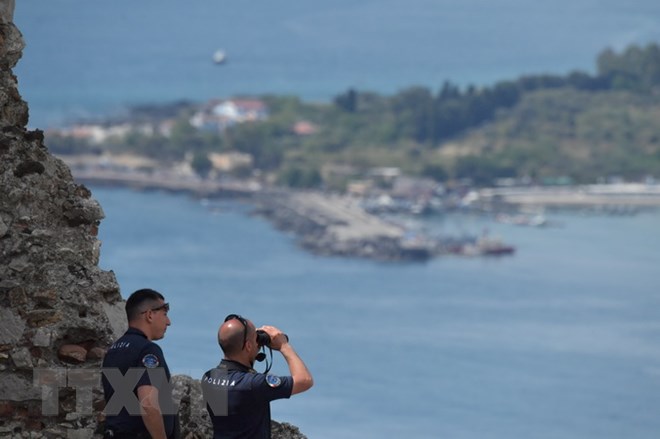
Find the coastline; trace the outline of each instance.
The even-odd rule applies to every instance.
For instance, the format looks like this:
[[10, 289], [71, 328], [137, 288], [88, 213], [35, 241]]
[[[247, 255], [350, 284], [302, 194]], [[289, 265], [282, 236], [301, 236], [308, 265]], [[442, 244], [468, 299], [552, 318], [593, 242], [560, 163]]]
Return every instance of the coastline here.
[[[317, 191], [306, 191], [275, 188], [250, 180], [208, 180], [161, 171], [149, 173], [98, 169], [84, 170], [72, 168], [73, 178], [80, 183], [101, 186], [130, 188], [136, 190], [160, 190], [176, 193], [185, 193], [197, 198], [236, 198], [248, 200], [254, 207], [253, 213], [264, 218], [280, 230], [294, 234], [299, 246], [313, 254], [325, 256], [356, 257], [384, 261], [421, 261], [442, 255], [479, 256], [509, 255], [515, 253], [515, 248], [485, 236], [458, 239], [450, 237], [432, 237], [387, 221], [378, 215], [366, 211], [360, 197]], [[464, 207], [490, 213], [508, 209], [581, 208], [593, 208], [599, 206], [606, 208], [625, 206], [632, 209], [660, 207], [660, 186], [639, 185], [597, 185], [581, 187], [535, 188], [486, 188], [469, 192], [464, 198]]]
[[632, 183], [620, 183], [616, 184], [599, 184], [579, 186], [563, 187], [490, 188], [479, 190], [479, 198], [486, 202], [495, 203], [500, 202], [529, 207], [572, 207], [615, 206], [660, 207], [660, 185], [656, 184]]
[[169, 173], [155, 173], [151, 174], [132, 172], [122, 172], [110, 170], [82, 170], [72, 169], [73, 178], [80, 183], [112, 187], [125, 187], [140, 190], [162, 190], [175, 193], [185, 193], [202, 198], [206, 197], [237, 196], [249, 197], [262, 190], [261, 184], [251, 181], [214, 181], [188, 177], [183, 178]]
[[[511, 205], [525, 207], [565, 207], [618, 206], [660, 207], [660, 183], [615, 183], [572, 186], [557, 186], [503, 187], [474, 189], [467, 194], [466, 198], [470, 198], [469, 203], [485, 205]], [[75, 166], [69, 157], [59, 156], [70, 168], [73, 176], [79, 183], [105, 186], [126, 187], [142, 190], [163, 190], [173, 192], [184, 192], [199, 197], [243, 196], [251, 197], [263, 192], [292, 193], [296, 191], [290, 189], [270, 188], [255, 180], [211, 180], [189, 175], [181, 175], [170, 171], [140, 172]]]

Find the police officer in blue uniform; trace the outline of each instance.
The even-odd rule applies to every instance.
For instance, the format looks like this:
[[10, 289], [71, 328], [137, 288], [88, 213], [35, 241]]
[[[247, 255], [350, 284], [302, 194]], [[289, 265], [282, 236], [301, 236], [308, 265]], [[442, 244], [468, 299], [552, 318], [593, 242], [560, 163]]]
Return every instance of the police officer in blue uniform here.
[[305, 391], [312, 387], [313, 379], [308, 369], [288, 341], [288, 337], [278, 329], [272, 326], [265, 326], [258, 328], [270, 337], [269, 347], [281, 353], [289, 368], [291, 376], [277, 376], [258, 373], [252, 368], [259, 353], [260, 344], [258, 341], [257, 330], [252, 322], [236, 314], [230, 314], [218, 330], [218, 341], [224, 353], [224, 357], [219, 366], [206, 372], [202, 379], [202, 388], [205, 402], [213, 423], [214, 439], [266, 439], [271, 437], [270, 401], [286, 398]]
[[142, 289], [133, 293], [126, 302], [126, 310], [129, 326], [128, 330], [108, 350], [103, 360], [102, 381], [106, 405], [105, 438], [124, 439], [172, 439], [178, 437], [178, 419], [174, 408], [170, 383], [170, 372], [161, 349], [154, 341], [162, 338], [171, 322], [168, 316], [169, 307], [161, 293], [150, 289]]

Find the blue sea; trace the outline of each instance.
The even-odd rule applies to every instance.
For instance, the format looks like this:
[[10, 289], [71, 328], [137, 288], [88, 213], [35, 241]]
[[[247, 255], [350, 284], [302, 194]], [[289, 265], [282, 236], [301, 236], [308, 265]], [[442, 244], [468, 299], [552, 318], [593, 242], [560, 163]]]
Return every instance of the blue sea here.
[[[358, 0], [285, 0], [222, 1], [218, 0], [115, 0], [102, 2], [83, 0], [17, 0], [15, 19], [28, 44], [16, 69], [21, 92], [31, 109], [30, 126], [44, 129], [79, 118], [117, 112], [129, 104], [171, 101], [181, 99], [206, 100], [210, 98], [267, 93], [294, 94], [309, 100], [328, 100], [352, 87], [389, 94], [414, 84], [439, 89], [445, 79], [461, 85], [488, 85], [524, 75], [546, 73], [565, 74], [575, 69], [595, 73], [597, 55], [606, 48], [620, 50], [631, 44], [643, 44], [660, 41], [660, 3], [656, 0]], [[229, 57], [226, 65], [213, 65], [212, 53], [223, 48]]]
[[[515, 256], [495, 258], [441, 257], [425, 263], [381, 263], [363, 260], [312, 256], [296, 247], [293, 237], [277, 231], [265, 220], [249, 215], [250, 206], [232, 202], [206, 203], [181, 195], [93, 188], [107, 215], [101, 226], [102, 268], [114, 270], [125, 296], [142, 286], [160, 289], [171, 303], [172, 324], [161, 343], [173, 371], [198, 377], [222, 358], [215, 336], [219, 325], [228, 313], [241, 313], [259, 325], [272, 324], [283, 329], [316, 378], [311, 391], [272, 404], [274, 418], [296, 424], [311, 438], [512, 438], [583, 439], [658, 438], [660, 423], [660, 284], [657, 271], [660, 260], [660, 212], [643, 212], [633, 216], [586, 215], [577, 213], [547, 214], [559, 227], [541, 229], [499, 224], [478, 216], [454, 214], [417, 220], [420, 226], [441, 234], [479, 233], [485, 228], [518, 248]], [[276, 353], [273, 370], [284, 375], [287, 371], [283, 359]]]
[[[92, 188], [107, 216], [100, 228], [102, 269], [114, 270], [125, 297], [140, 287], [162, 290], [172, 305], [172, 324], [162, 344], [173, 371], [198, 377], [221, 359], [215, 336], [220, 321], [229, 313], [241, 313], [259, 324], [272, 324], [283, 328], [313, 373], [317, 384], [307, 393], [273, 404], [273, 418], [293, 423], [312, 439], [404, 437], [466, 439], [556, 438], [579, 439], [659, 438], [660, 432], [660, 212], [644, 212], [630, 217], [571, 213], [548, 214], [560, 227], [541, 229], [498, 224], [484, 218], [457, 214], [423, 219], [419, 225], [438, 233], [478, 234], [485, 228], [517, 247], [515, 256], [498, 258], [440, 258], [424, 263], [388, 263], [312, 256], [296, 247], [292, 236], [274, 230], [268, 222], [249, 215], [250, 206], [233, 202], [205, 204], [184, 195]], [[307, 100], [326, 101], [350, 87], [389, 94], [415, 84], [437, 89], [446, 79], [461, 85], [486, 85], [525, 74], [595, 71], [595, 56], [604, 49], [660, 41], [660, 1], [562, 0], [547, 2], [524, 0], [336, 0], [331, 2], [254, 0], [249, 2], [152, 0], [95, 2], [80, 0], [17, 0], [15, 19], [28, 44], [16, 69], [21, 94], [29, 104], [31, 128], [53, 127], [80, 118], [116, 113], [132, 104], [271, 93], [298, 95]], [[219, 47], [229, 54], [226, 65], [212, 65], [211, 56]], [[283, 360], [275, 355], [275, 372], [286, 373]]]

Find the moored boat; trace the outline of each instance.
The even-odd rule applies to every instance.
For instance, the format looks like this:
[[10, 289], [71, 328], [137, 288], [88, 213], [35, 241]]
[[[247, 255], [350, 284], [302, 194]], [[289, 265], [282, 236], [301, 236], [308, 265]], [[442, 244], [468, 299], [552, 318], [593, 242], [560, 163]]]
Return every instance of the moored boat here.
[[227, 55], [225, 51], [220, 49], [217, 49], [213, 54], [212, 58], [214, 63], [217, 64], [222, 64], [226, 62], [227, 60]]

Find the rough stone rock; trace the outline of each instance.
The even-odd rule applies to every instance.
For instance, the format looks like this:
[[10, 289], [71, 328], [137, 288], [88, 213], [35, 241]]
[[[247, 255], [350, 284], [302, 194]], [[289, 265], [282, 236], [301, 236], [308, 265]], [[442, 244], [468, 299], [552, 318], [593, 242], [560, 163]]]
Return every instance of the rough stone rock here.
[[13, 362], [16, 367], [20, 369], [27, 369], [33, 366], [32, 357], [29, 349], [25, 347], [21, 347], [14, 350], [10, 355]]
[[8, 231], [9, 229], [9, 228], [4, 222], [2, 218], [0, 216], [0, 238], [4, 237]]
[[64, 362], [72, 364], [77, 364], [84, 363], [87, 357], [87, 350], [80, 346], [76, 345], [62, 345], [58, 351], [58, 358]]
[[32, 339], [33, 346], [38, 347], [48, 347], [51, 343], [52, 331], [48, 329], [44, 328], [39, 328], [35, 333]]
[[87, 352], [87, 356], [86, 359], [89, 360], [100, 360], [104, 358], [106, 351], [105, 349], [98, 347], [93, 347]]
[[181, 436], [185, 439], [198, 439], [209, 438], [213, 436], [213, 432], [211, 422], [202, 399], [202, 394], [200, 381], [184, 375], [175, 375], [172, 378], [174, 400], [179, 403], [179, 414], [181, 426]]
[[124, 309], [123, 303], [119, 302], [114, 304], [102, 303], [102, 307], [103, 311], [112, 331], [113, 336], [113, 340], [115, 340], [125, 333], [128, 328], [126, 313]]
[[15, 4], [15, 0], [3, 0], [0, 4], [0, 22], [12, 22]]
[[272, 420], [271, 425], [271, 432], [272, 438], [283, 439], [307, 439], [307, 436], [301, 433], [298, 427], [288, 423], [280, 423]]
[[0, 395], [1, 403], [7, 403], [13, 406], [16, 411], [20, 411], [21, 405], [14, 405], [11, 403], [34, 400], [35, 401], [41, 401], [41, 390], [33, 385], [33, 380], [31, 376], [29, 379], [21, 375], [7, 371], [0, 372], [0, 381], [2, 384], [0, 388]]
[[28, 109], [17, 88], [17, 80], [11, 70], [21, 57], [24, 44], [21, 34], [12, 22], [14, 0], [3, 0], [0, 4], [0, 186], [3, 190], [0, 199], [0, 403], [3, 413], [11, 413], [13, 417], [0, 419], [0, 429], [14, 437], [91, 437], [97, 428], [97, 414], [80, 414], [71, 419], [76, 410], [76, 390], [66, 387], [66, 376], [58, 375], [59, 395], [54, 414], [47, 416], [41, 412], [43, 395], [37, 370], [52, 371], [98, 370], [100, 353], [114, 340], [122, 324], [110, 321], [119, 317], [125, 326], [125, 315], [112, 310], [120, 306], [121, 297], [114, 273], [101, 271], [98, 266], [98, 227], [104, 213], [87, 188], [75, 183], [63, 162], [48, 153], [42, 131], [27, 131]]
[[7, 344], [14, 344], [20, 340], [26, 326], [25, 321], [20, 316], [10, 309], [0, 308], [0, 345]]

